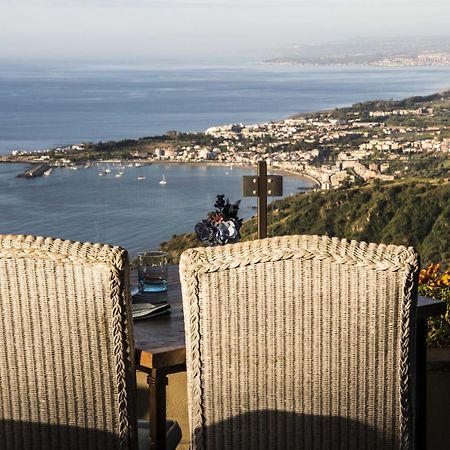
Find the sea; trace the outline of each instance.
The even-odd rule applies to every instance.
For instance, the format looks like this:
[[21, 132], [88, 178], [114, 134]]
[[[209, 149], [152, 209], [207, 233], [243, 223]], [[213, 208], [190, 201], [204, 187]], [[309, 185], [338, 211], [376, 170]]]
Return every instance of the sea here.
[[[233, 123], [249, 124], [286, 118], [298, 112], [308, 112], [344, 106], [371, 99], [399, 99], [414, 95], [425, 95], [450, 88], [450, 67], [414, 67], [398, 68], [352, 67], [294, 67], [253, 64], [202, 66], [133, 67], [82, 65], [14, 65], [2, 64], [0, 74], [0, 153], [6, 154], [13, 150], [40, 150], [75, 143], [105, 141], [159, 135], [171, 130], [186, 131], [201, 131], [212, 126]], [[174, 234], [192, 231], [195, 224], [211, 210], [216, 194], [224, 194], [234, 201], [241, 198], [241, 177], [255, 172], [253, 168], [183, 164], [154, 164], [149, 166], [125, 168], [123, 177], [115, 178], [118, 167], [111, 167], [111, 173], [103, 178], [97, 175], [104, 167], [77, 170], [57, 169], [49, 176], [31, 180], [15, 178], [24, 166], [13, 164], [0, 164], [0, 233], [18, 233], [52, 236], [84, 241], [105, 242], [124, 246], [133, 254], [145, 249], [155, 248]], [[310, 180], [284, 175], [284, 194], [292, 195], [312, 185]], [[247, 218], [255, 214], [255, 199], [243, 198], [240, 215]], [[164, 173], [168, 185], [158, 184]]]

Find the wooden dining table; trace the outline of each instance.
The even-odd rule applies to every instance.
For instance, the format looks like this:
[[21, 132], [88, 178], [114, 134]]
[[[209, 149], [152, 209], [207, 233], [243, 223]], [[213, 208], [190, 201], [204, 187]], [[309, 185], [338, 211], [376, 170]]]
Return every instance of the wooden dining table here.
[[[178, 265], [170, 265], [168, 269], [168, 289], [165, 293], [151, 294], [151, 301], [157, 303], [165, 300], [170, 306], [170, 315], [161, 316], [148, 319], [135, 321], [133, 325], [136, 360], [136, 368], [148, 374], [149, 394], [150, 446], [151, 450], [166, 450], [166, 387], [168, 383], [167, 375], [179, 372], [186, 371], [186, 353], [181, 288]], [[131, 272], [131, 286], [137, 286], [137, 273]], [[143, 302], [149, 300], [137, 300]]]
[[[154, 450], [166, 450], [166, 388], [169, 374], [186, 371], [186, 354], [183, 311], [179, 269], [177, 265], [170, 265], [168, 269], [168, 291], [164, 293], [151, 294], [152, 302], [166, 301], [171, 306], [169, 315], [151, 318], [134, 322], [134, 332], [136, 364], [138, 369], [148, 374], [149, 394], [150, 448]], [[417, 334], [416, 357], [417, 364], [416, 381], [416, 429], [418, 444], [417, 449], [426, 449], [426, 354], [427, 318], [445, 313], [446, 307], [444, 302], [419, 296], [417, 311]], [[137, 286], [137, 273], [131, 272], [131, 286]]]

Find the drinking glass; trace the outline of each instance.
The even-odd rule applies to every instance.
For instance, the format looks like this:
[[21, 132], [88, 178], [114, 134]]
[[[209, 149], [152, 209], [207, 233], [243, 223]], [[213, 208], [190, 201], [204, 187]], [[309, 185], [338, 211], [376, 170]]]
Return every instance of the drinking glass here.
[[161, 292], [167, 291], [168, 282], [167, 281], [168, 276], [167, 253], [163, 251], [148, 251], [138, 255], [138, 274], [139, 292], [143, 294]]

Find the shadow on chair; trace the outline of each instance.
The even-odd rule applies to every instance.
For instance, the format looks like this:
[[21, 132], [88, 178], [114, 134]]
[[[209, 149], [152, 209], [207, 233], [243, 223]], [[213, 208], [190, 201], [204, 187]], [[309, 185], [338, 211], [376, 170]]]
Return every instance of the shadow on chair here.
[[[80, 427], [33, 422], [6, 420], [0, 420], [0, 449], [5, 450], [44, 450], [55, 449], [62, 450], [67, 448], [83, 450], [98, 450], [103, 449], [114, 450], [123, 448], [118, 435], [102, 430], [97, 430], [84, 427]], [[181, 439], [181, 431], [175, 421], [166, 421], [167, 449], [175, 449]], [[138, 421], [138, 447], [129, 448], [129, 450], [147, 450], [150, 446], [147, 420]]]
[[1, 447], [3, 450], [18, 449], [50, 449], [63, 448], [60, 444], [66, 445], [70, 441], [72, 449], [104, 449], [108, 448], [113, 449], [120, 448], [120, 441], [118, 436], [106, 431], [65, 425], [57, 425], [22, 421], [0, 420], [0, 437]]
[[[296, 450], [327, 450], [350, 449], [367, 450], [399, 448], [395, 441], [395, 433], [391, 434], [386, 430], [377, 430], [365, 423], [343, 417], [329, 416], [318, 416], [271, 410], [265, 410], [245, 413], [203, 428], [203, 433], [205, 448], [219, 450], [269, 449]], [[386, 428], [391, 424], [386, 423]], [[201, 433], [201, 429], [196, 432]]]

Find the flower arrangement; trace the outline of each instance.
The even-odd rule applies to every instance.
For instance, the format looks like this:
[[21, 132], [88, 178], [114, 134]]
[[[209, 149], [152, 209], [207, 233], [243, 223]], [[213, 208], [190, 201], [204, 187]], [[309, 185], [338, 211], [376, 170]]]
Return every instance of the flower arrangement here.
[[437, 317], [433, 317], [428, 320], [428, 344], [433, 347], [450, 347], [450, 271], [442, 272], [440, 264], [430, 264], [428, 267], [421, 270], [419, 278], [419, 295], [430, 297], [444, 301], [447, 305], [447, 310], [445, 314]]
[[240, 229], [243, 219], [238, 219], [238, 212], [240, 204], [240, 200], [232, 204], [223, 194], [218, 196], [214, 205], [215, 211], [209, 212], [207, 218], [196, 224], [195, 228], [195, 232], [198, 240], [209, 246], [221, 245], [238, 242], [240, 238]]

